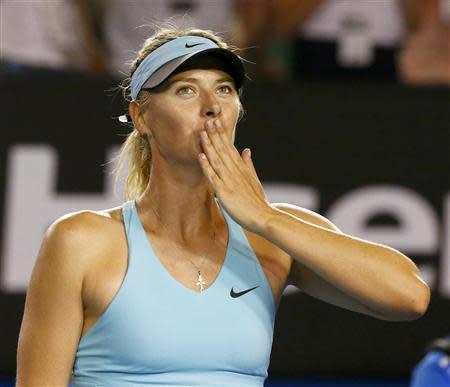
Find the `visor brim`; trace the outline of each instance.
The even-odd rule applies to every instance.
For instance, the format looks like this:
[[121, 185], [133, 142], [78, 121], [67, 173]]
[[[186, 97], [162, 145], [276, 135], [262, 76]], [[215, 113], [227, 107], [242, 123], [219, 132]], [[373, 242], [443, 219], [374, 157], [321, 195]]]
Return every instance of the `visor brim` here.
[[216, 56], [225, 62], [232, 70], [232, 76], [236, 84], [237, 89], [241, 88], [243, 84], [245, 76], [245, 70], [242, 62], [238, 56], [227, 49], [221, 48], [210, 48], [185, 55], [168, 62], [153, 73], [153, 74], [144, 84], [142, 88], [153, 88], [158, 86], [173, 74], [176, 69], [188, 60], [197, 56], [207, 54]]

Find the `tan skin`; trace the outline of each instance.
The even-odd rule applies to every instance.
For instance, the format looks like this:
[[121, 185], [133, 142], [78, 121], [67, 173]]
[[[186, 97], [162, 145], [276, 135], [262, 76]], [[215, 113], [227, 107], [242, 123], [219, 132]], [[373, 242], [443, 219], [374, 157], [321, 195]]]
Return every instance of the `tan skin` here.
[[[214, 191], [208, 183], [199, 164], [198, 155], [202, 150], [199, 135], [207, 120], [220, 118], [230, 140], [234, 143], [235, 132], [239, 111], [239, 98], [231, 80], [225, 72], [211, 69], [185, 71], [170, 78], [175, 81], [167, 90], [151, 95], [151, 101], [141, 113], [136, 102], [130, 103], [130, 113], [135, 126], [140, 133], [149, 136], [152, 153], [152, 173], [146, 190], [136, 201], [139, 216], [151, 245], [160, 261], [173, 278], [191, 291], [200, 291], [196, 285], [197, 269], [191, 262], [200, 267], [208, 288], [213, 285], [223, 264], [228, 240], [228, 231], [226, 222], [212, 195]], [[103, 222], [108, 222], [109, 226], [107, 233], [115, 243], [114, 248], [87, 273], [83, 285], [84, 321], [81, 336], [85, 335], [98, 319], [114, 297], [120, 286], [127, 269], [127, 247], [124, 233], [121, 209], [117, 208], [103, 212]], [[264, 271], [271, 288], [277, 307], [284, 289], [289, 284], [295, 284], [292, 258], [284, 251], [271, 242], [255, 233], [243, 228], [248, 240]], [[309, 222], [334, 230], [339, 230], [323, 217], [310, 211], [290, 208], [282, 205], [275, 206]], [[216, 229], [216, 242], [212, 241], [210, 229]], [[159, 221], [153, 210], [160, 215]]]
[[[130, 103], [130, 112], [135, 126], [141, 133], [149, 135], [153, 158], [152, 173], [147, 189], [136, 201], [138, 212], [150, 242], [159, 259], [173, 278], [186, 287], [187, 291], [199, 291], [193, 280], [197, 271], [188, 258], [201, 268], [207, 287], [213, 286], [224, 260], [228, 235], [227, 224], [213, 196], [214, 192], [204, 175], [198, 159], [201, 148], [199, 133], [208, 119], [220, 118], [228, 130], [227, 134], [233, 142], [239, 110], [239, 98], [227, 74], [219, 70], [191, 70], [179, 74], [175, 77], [197, 78], [197, 81], [177, 83], [164, 92], [152, 96], [152, 100], [140, 116], [136, 102]], [[120, 206], [102, 211], [82, 211], [66, 215], [52, 224], [45, 234], [30, 281], [19, 339], [17, 357], [17, 386], [48, 385], [65, 385], [69, 383], [79, 341], [94, 325], [118, 292], [127, 270], [128, 248]], [[292, 258], [269, 241], [245, 229], [246, 235], [265, 272], [277, 304], [287, 283], [292, 264]], [[164, 227], [156, 217], [150, 206], [159, 213]], [[211, 229], [216, 229], [216, 243], [212, 241]], [[311, 221], [311, 214], [304, 214]]]
[[[234, 143], [235, 131], [239, 110], [239, 99], [232, 82], [222, 70], [188, 70], [173, 77], [171, 86], [163, 92], [152, 95], [150, 104], [140, 114], [137, 102], [130, 103], [130, 111], [135, 127], [150, 139], [153, 161], [151, 177], [146, 190], [136, 202], [138, 212], [152, 246], [158, 258], [173, 278], [191, 291], [199, 291], [196, 282], [197, 270], [192, 262], [201, 267], [202, 274], [207, 283], [206, 288], [212, 286], [223, 264], [227, 245], [228, 233], [226, 222], [213, 197], [214, 191], [205, 178], [204, 171], [199, 165], [198, 154], [204, 150], [199, 135], [208, 120], [220, 120], [230, 142]], [[310, 270], [296, 262], [284, 251], [268, 240], [255, 233], [243, 228], [248, 240], [264, 271], [271, 287], [277, 307], [286, 284], [292, 284], [321, 299], [352, 310], [382, 318], [331, 286]], [[82, 335], [86, 333], [102, 313], [118, 290], [126, 270], [126, 245], [123, 234], [120, 208], [106, 213], [118, 226], [116, 239], [120, 245], [113, 250], [122, 251], [115, 261], [118, 266], [111, 275], [110, 269], [106, 272], [104, 281], [99, 281], [99, 270], [108, 266], [106, 260], [86, 279], [83, 299], [88, 301], [92, 294], [96, 295], [91, 302], [86, 302], [84, 323]], [[276, 207], [310, 223], [339, 232], [338, 228], [326, 219], [308, 210], [276, 204]], [[216, 244], [211, 239], [211, 228], [216, 230]], [[160, 215], [160, 219], [155, 216], [154, 209]], [[113, 274], [114, 286], [110, 279]]]
[[[194, 281], [197, 271], [191, 261], [201, 268], [208, 287], [213, 284], [223, 263], [228, 237], [227, 223], [213, 198], [214, 191], [205, 177], [198, 160], [198, 154], [203, 150], [199, 134], [208, 120], [220, 119], [231, 142], [234, 142], [235, 130], [239, 113], [239, 98], [233, 83], [228, 74], [219, 70], [189, 70], [171, 77], [170, 81], [176, 81], [162, 92], [152, 94], [150, 102], [140, 115], [137, 102], [130, 103], [130, 113], [135, 126], [140, 133], [148, 136], [152, 152], [152, 173], [146, 190], [137, 201], [137, 206], [142, 222], [153, 247], [158, 257], [172, 276], [186, 287], [194, 291], [199, 290]], [[269, 255], [265, 250], [269, 248], [259, 236], [246, 230], [245, 231], [250, 243], [259, 257], [273, 290], [274, 298], [278, 299], [284, 287], [291, 263], [290, 257], [282, 251], [282, 266], [273, 263], [273, 250]], [[216, 244], [211, 239], [211, 229], [216, 229]], [[160, 220], [154, 215], [153, 209], [159, 214]]]
[[[186, 287], [186, 291], [199, 291], [195, 284], [196, 270], [190, 260], [200, 267], [208, 287], [213, 285], [223, 263], [228, 237], [227, 224], [214, 198], [214, 189], [205, 174], [208, 169], [200, 164], [198, 154], [204, 150], [205, 144], [200, 143], [199, 134], [209, 120], [222, 121], [221, 144], [227, 143], [226, 152], [240, 162], [248, 156], [236, 154], [233, 145], [239, 110], [238, 95], [226, 73], [213, 69], [185, 71], [173, 77], [184, 81], [175, 83], [163, 92], [152, 95], [150, 102], [140, 113], [136, 102], [130, 103], [130, 113], [137, 131], [148, 136], [152, 152], [152, 173], [146, 190], [136, 201], [138, 213], [148, 238], [157, 256], [174, 280]], [[18, 342], [16, 386], [67, 386], [70, 381], [79, 341], [95, 324], [118, 292], [127, 270], [128, 248], [120, 206], [102, 211], [82, 211], [66, 215], [53, 223], [46, 232], [35, 264], [28, 289], [24, 314]], [[347, 309], [380, 318], [384, 317], [331, 284], [327, 279], [300, 263], [300, 256], [295, 260], [283, 250], [267, 239], [243, 227], [246, 236], [265, 273], [277, 306], [286, 285], [292, 284], [312, 296]], [[293, 215], [300, 221], [279, 228], [289, 236], [292, 227], [312, 236], [320, 234], [323, 238], [320, 243], [334, 250], [337, 244], [353, 262], [358, 261], [361, 247], [347, 237], [337, 238], [334, 234], [324, 235], [323, 228], [340, 233], [337, 227], [319, 214], [288, 204], [272, 204], [273, 207]], [[259, 211], [265, 203], [255, 172], [251, 175], [242, 169], [243, 164], [234, 164], [249, 184], [241, 191], [235, 191], [239, 198], [250, 203], [252, 199], [251, 192], [256, 192], [255, 201], [259, 204], [251, 211], [243, 211], [223, 186], [217, 196], [223, 199], [222, 204], [230, 207], [235, 217], [242, 216], [242, 223], [254, 224], [255, 219], [264, 218], [264, 211]], [[297, 234], [283, 239], [283, 245], [299, 251], [296, 241], [303, 235]], [[308, 254], [320, 263], [321, 259], [313, 251]], [[216, 230], [216, 243], [211, 238], [211, 230]], [[380, 260], [392, 261], [392, 257], [380, 256]], [[408, 276], [405, 287], [412, 288], [411, 281]], [[211, 133], [216, 145], [219, 137]], [[240, 185], [233, 175], [232, 184]], [[212, 147], [207, 154], [212, 157]], [[159, 220], [153, 210], [160, 214]]]

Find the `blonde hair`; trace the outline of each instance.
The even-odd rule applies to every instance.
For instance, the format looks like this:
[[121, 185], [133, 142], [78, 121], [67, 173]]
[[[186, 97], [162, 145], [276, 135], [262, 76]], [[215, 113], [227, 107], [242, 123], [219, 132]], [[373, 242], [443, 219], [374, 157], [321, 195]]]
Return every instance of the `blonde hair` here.
[[[128, 160], [128, 170], [124, 190], [126, 200], [135, 199], [143, 193], [149, 181], [151, 169], [152, 156], [148, 137], [141, 135], [133, 125], [133, 128], [122, 145], [119, 153], [116, 159], [118, 164], [114, 170], [116, 185], [121, 172]], [[149, 54], [162, 45], [167, 42], [182, 36], [197, 36], [209, 39], [216, 43], [219, 47], [227, 49], [233, 52], [237, 53], [238, 49], [226, 43], [222, 37], [212, 31], [192, 28], [181, 29], [171, 25], [158, 28], [153, 35], [146, 39], [136, 58], [131, 62], [130, 75], [119, 86], [126, 102], [131, 102], [130, 87], [131, 77], [139, 65]], [[138, 109], [138, 113], [142, 112], [143, 108], [148, 104], [150, 95], [149, 93], [144, 91], [138, 95], [137, 101], [139, 105]], [[244, 112], [240, 102], [240, 107], [239, 120], [241, 119]]]

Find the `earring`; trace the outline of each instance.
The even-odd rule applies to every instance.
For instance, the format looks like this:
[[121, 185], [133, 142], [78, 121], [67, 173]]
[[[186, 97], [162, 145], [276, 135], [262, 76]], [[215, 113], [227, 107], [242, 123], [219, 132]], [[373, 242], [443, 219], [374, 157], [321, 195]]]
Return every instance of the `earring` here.
[[140, 135], [143, 140], [149, 140], [151, 138], [151, 134], [145, 133], [144, 133]]

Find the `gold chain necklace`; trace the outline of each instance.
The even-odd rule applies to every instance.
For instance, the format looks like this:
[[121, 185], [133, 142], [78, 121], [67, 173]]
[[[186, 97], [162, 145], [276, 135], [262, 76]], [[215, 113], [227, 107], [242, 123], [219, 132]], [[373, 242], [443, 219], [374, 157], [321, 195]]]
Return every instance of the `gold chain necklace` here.
[[[202, 277], [200, 268], [190, 259], [188, 257], [188, 259], [193, 265], [197, 270], [197, 282], [195, 283], [200, 289], [201, 293], [204, 289], [204, 285], [206, 285], [207, 284]], [[158, 219], [159, 222], [167, 233], [167, 229], [161, 220], [161, 219], [159, 215], [156, 211], [156, 210], [151, 207], [150, 207], [153, 212]], [[215, 226], [214, 229], [213, 236], [213, 240], [215, 243], [216, 239], [216, 235]], [[203, 257], [202, 264], [206, 258], [207, 257]]]

